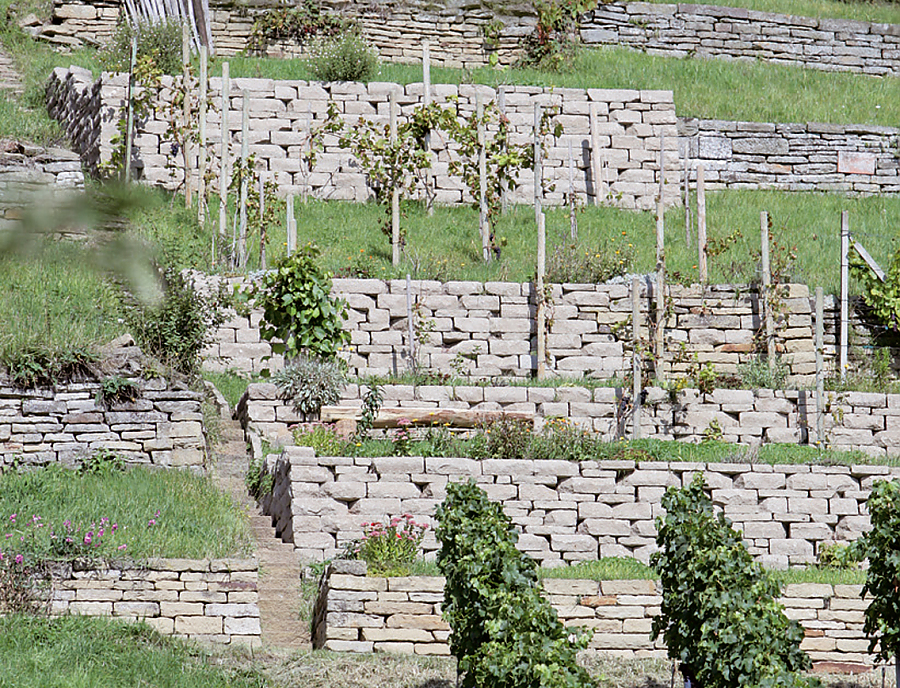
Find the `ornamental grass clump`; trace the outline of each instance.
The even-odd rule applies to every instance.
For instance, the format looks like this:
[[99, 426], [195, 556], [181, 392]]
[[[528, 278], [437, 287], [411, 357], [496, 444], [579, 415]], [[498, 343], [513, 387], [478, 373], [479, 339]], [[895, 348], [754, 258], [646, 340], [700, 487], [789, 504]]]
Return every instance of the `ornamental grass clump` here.
[[500, 505], [490, 501], [485, 493], [471, 481], [448, 485], [446, 498], [436, 511], [438, 526], [435, 532], [442, 546], [438, 554], [438, 567], [446, 578], [443, 613], [452, 628], [451, 651], [458, 660], [459, 685], [463, 688], [586, 688], [595, 684], [576, 660], [577, 651], [587, 646], [592, 633], [567, 627], [560, 622], [554, 609], [542, 595], [535, 562], [516, 548], [517, 533]]
[[660, 576], [663, 589], [662, 613], [653, 620], [652, 638], [663, 635], [671, 659], [680, 661], [682, 671], [693, 687], [716, 688], [792, 686], [796, 688], [818, 686], [819, 681], [795, 673], [811, 666], [810, 658], [799, 648], [805, 634], [799, 623], [788, 619], [777, 598], [780, 593], [778, 583], [749, 553], [743, 543], [741, 533], [735, 531], [722, 513], [715, 514], [702, 475], [698, 474], [687, 487], [668, 489], [661, 502], [667, 515], [656, 519], [658, 551], [651, 556], [651, 564]]

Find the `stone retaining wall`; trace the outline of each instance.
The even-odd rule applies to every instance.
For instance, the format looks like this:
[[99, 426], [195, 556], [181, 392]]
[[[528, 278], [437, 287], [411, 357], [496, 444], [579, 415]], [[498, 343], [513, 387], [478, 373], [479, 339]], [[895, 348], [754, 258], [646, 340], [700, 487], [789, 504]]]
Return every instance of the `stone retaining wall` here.
[[160, 633], [220, 644], [237, 644], [253, 647], [261, 646], [258, 598], [258, 565], [256, 560], [225, 559], [209, 560], [155, 559], [142, 566], [127, 562], [110, 562], [106, 567], [90, 568], [74, 568], [70, 565], [59, 568], [53, 573], [49, 612], [54, 615], [79, 614], [91, 616], [109, 616], [144, 621]]
[[107, 449], [123, 457], [128, 464], [188, 468], [201, 472], [205, 466], [205, 439], [202, 425], [201, 394], [172, 385], [162, 378], [135, 381], [141, 390], [135, 401], [104, 403], [100, 397], [100, 382], [59, 384], [55, 389], [20, 390], [6, 384], [0, 385], [0, 466], [9, 466], [17, 462], [26, 465], [42, 465], [58, 463], [73, 467], [100, 449]]
[[796, 191], [846, 192], [864, 194], [897, 193], [900, 189], [900, 161], [897, 154], [900, 130], [887, 127], [859, 125], [757, 123], [681, 118], [678, 123], [680, 149], [683, 160], [686, 154], [692, 183], [696, 182], [696, 165], [703, 163], [706, 182], [710, 188], [769, 188]]
[[[430, 332], [415, 347], [418, 368], [474, 378], [501, 376], [528, 377], [536, 372], [535, 296], [530, 283], [412, 281], [412, 297], [415, 321]], [[565, 284], [551, 286], [550, 327], [546, 342], [549, 374], [567, 377], [623, 378], [631, 364], [631, 287], [621, 284], [581, 285]], [[695, 353], [700, 363], [713, 363], [719, 372], [732, 374], [758, 356], [757, 334], [762, 324], [757, 290], [738, 285], [692, 286], [670, 285], [666, 290], [672, 304], [666, 327], [666, 371], [677, 376], [686, 372]], [[348, 301], [349, 311], [344, 326], [351, 334], [350, 350], [345, 357], [353, 374], [382, 376], [405, 372], [410, 366], [410, 344], [408, 335], [406, 281], [334, 279], [332, 293]], [[812, 310], [806, 285], [788, 285], [783, 301], [783, 326], [777, 331], [777, 346], [793, 384], [813, 384], [815, 371]], [[259, 313], [234, 317], [217, 328], [212, 345], [205, 350], [206, 366], [212, 369], [232, 369], [256, 373], [267, 366], [280, 369], [282, 359], [264, 360], [272, 351], [258, 333]], [[654, 308], [653, 290], [646, 285], [642, 286], [643, 338], [649, 338], [647, 313]], [[217, 281], [195, 276], [195, 284], [202, 287]], [[829, 364], [834, 356], [833, 337], [825, 352]]]
[[[314, 639], [315, 647], [342, 652], [367, 652], [378, 651], [448, 656], [450, 628], [441, 617], [444, 581], [442, 577], [372, 578], [365, 576], [366, 562], [336, 561], [327, 569], [316, 605]], [[667, 657], [663, 640], [651, 641], [652, 618], [659, 614], [662, 598], [659, 583], [651, 580], [605, 580], [543, 579], [544, 593], [566, 626], [581, 626], [595, 629], [589, 650], [624, 658]], [[814, 662], [872, 665], [873, 661], [863, 629], [864, 614], [869, 602], [860, 598], [861, 585], [794, 584], [785, 586], [780, 600], [788, 617], [800, 622], [806, 632], [801, 646]]]
[[601, 5], [582, 19], [581, 36], [586, 44], [624, 46], [654, 54], [676, 57], [707, 57], [734, 60], [758, 60], [830, 71], [850, 71], [876, 75], [890, 75], [900, 73], [900, 26], [839, 19], [793, 16], [736, 8], [706, 5], [630, 2]]
[[[704, 473], [713, 501], [744, 535], [749, 551], [767, 566], [779, 568], [814, 562], [820, 543], [853, 541], [869, 528], [866, 502], [873, 480], [900, 476], [900, 468], [866, 465], [845, 466], [773, 465], [750, 463], [752, 456], [736, 458], [749, 463], [702, 463], [619, 460], [570, 462], [561, 460], [483, 460], [429, 457], [317, 457], [310, 447], [286, 447], [270, 468], [276, 482], [269, 510], [283, 539], [290, 542], [305, 561], [321, 561], [334, 556], [344, 544], [363, 535], [362, 523], [410, 513], [419, 521], [431, 523], [434, 509], [444, 499], [447, 483], [473, 479], [498, 502], [522, 533], [517, 546], [546, 567], [612, 556], [634, 557], [646, 562], [656, 548], [654, 518], [662, 514], [660, 500], [667, 487], [687, 485], [695, 473]], [[425, 553], [432, 553], [439, 547], [431, 531], [422, 542]], [[747, 422], [763, 413], [747, 412]]]

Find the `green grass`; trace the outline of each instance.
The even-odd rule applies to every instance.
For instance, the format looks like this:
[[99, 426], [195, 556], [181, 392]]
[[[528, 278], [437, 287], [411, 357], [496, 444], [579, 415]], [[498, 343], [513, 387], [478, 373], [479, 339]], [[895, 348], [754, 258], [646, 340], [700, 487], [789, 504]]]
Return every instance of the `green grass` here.
[[[851, 0], [846, 2], [831, 0], [700, 0], [694, 4], [747, 8], [751, 10], [817, 18], [839, 18], [881, 23], [900, 23], [900, 8], [893, 2], [858, 2]], [[672, 0], [648, 0], [652, 2], [672, 4]]]
[[270, 683], [247, 659], [232, 661], [232, 667], [214, 666], [208, 654], [193, 644], [162, 636], [143, 623], [132, 623], [108, 619], [73, 616], [50, 619], [14, 615], [0, 618], [0, 687], [31, 688], [89, 688], [97, 685], [112, 688], [129, 688], [137, 686], [152, 686], [159, 688], [260, 688]]
[[[83, 475], [55, 466], [38, 471], [23, 473], [6, 472], [0, 478], [0, 520], [3, 524], [2, 534], [13, 533], [13, 537], [2, 540], [3, 546], [13, 551], [21, 547], [39, 557], [51, 556], [48, 530], [63, 532], [66, 519], [83, 534], [94, 524], [96, 534], [103, 518], [119, 525], [115, 533], [109, 532], [97, 554], [106, 556], [207, 558], [243, 555], [250, 551], [249, 529], [246, 518], [229, 497], [214, 486], [210, 478], [196, 476], [186, 471], [168, 471], [137, 468], [122, 472]], [[31, 528], [32, 516], [39, 516], [45, 528]], [[26, 537], [25, 543], [16, 544], [17, 534]], [[127, 545], [123, 551], [117, 548], [122, 544]]]
[[233, 409], [237, 406], [238, 402], [250, 383], [256, 380], [246, 375], [239, 374], [233, 371], [227, 371], [223, 373], [203, 371], [202, 377], [212, 383], [223, 395], [228, 402], [229, 406]]
[[[526, 84], [557, 87], [673, 90], [677, 115], [706, 118], [785, 122], [823, 122], [896, 126], [900, 118], [900, 80], [896, 77], [875, 78], [859, 74], [826, 72], [798, 67], [760, 62], [733, 62], [710, 59], [678, 59], [655, 56], [619, 48], [581, 50], [570, 67], [558, 73], [529, 69], [498, 70], [486, 67], [470, 71], [432, 67], [432, 83]], [[233, 57], [228, 59], [232, 77], [262, 77], [276, 79], [310, 79], [309, 68], [303, 60], [280, 60], [245, 57]], [[373, 80], [406, 84], [422, 81], [421, 66], [384, 63]], [[210, 74], [220, 74], [220, 64], [213, 64]]]

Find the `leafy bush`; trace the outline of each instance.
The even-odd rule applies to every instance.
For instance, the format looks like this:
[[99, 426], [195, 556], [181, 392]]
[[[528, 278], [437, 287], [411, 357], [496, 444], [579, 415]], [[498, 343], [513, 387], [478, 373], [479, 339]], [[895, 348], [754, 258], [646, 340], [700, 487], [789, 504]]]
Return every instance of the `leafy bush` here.
[[89, 456], [83, 459], [79, 467], [79, 472], [83, 474], [106, 475], [112, 473], [124, 471], [127, 467], [124, 458], [115, 452], [107, 448], [100, 447]]
[[128, 72], [130, 66], [131, 46], [132, 38], [137, 35], [137, 57], [152, 61], [156, 69], [165, 74], [179, 74], [182, 70], [182, 31], [180, 23], [173, 21], [165, 21], [155, 24], [142, 23], [133, 28], [128, 21], [120, 21], [116, 28], [111, 42], [100, 55], [104, 68], [111, 71]]
[[528, 458], [539, 459], [551, 459], [577, 461], [595, 458], [597, 453], [599, 441], [593, 434], [565, 418], [549, 418], [544, 424], [542, 432], [533, 436], [528, 450]]
[[574, 283], [593, 284], [606, 282], [614, 277], [624, 275], [631, 267], [634, 256], [633, 248], [609, 250], [592, 250], [570, 243], [557, 246], [550, 257], [547, 269], [547, 281], [554, 283]]
[[316, 79], [324, 81], [367, 81], [377, 73], [378, 61], [375, 51], [367, 45], [365, 40], [357, 31], [347, 31], [333, 38], [320, 39], [314, 42], [311, 51], [312, 55], [309, 61], [310, 70]]
[[419, 554], [420, 545], [428, 526], [416, 522], [410, 513], [399, 517], [393, 517], [387, 525], [377, 521], [363, 524], [364, 534], [362, 538], [353, 544], [352, 551], [356, 558], [367, 561], [369, 574], [379, 576], [399, 576], [408, 575], [410, 565], [414, 563]]
[[263, 311], [260, 335], [271, 343], [273, 351], [284, 355], [288, 362], [298, 358], [301, 353], [326, 359], [334, 357], [339, 349], [349, 341], [350, 334], [341, 328], [347, 306], [346, 302], [330, 297], [330, 275], [318, 265], [319, 250], [314, 244], [308, 244], [294, 253], [279, 260], [274, 269], [265, 273], [258, 284], [251, 287], [249, 294]]
[[291, 402], [295, 410], [309, 417], [318, 415], [322, 406], [333, 404], [340, 400], [343, 387], [347, 381], [344, 363], [333, 359], [329, 360], [301, 355], [295, 360], [272, 377], [273, 381], [279, 389], [282, 399]]
[[805, 679], [791, 674], [810, 666], [810, 659], [799, 647], [804, 635], [802, 627], [785, 616], [782, 605], [775, 601], [780, 591], [776, 581], [748, 552], [739, 534], [721, 512], [716, 516], [702, 475], [697, 474], [689, 486], [680, 489], [669, 488], [661, 501], [667, 516], [656, 519], [658, 551], [651, 556], [651, 564], [660, 576], [663, 589], [662, 614], [653, 621], [653, 638], [663, 634], [670, 658], [680, 660], [684, 674], [705, 688], [732, 688], [736, 686], [817, 686], [815, 679]]
[[165, 288], [163, 298], [156, 304], [130, 299], [126, 301], [124, 312], [126, 323], [138, 344], [144, 351], [179, 373], [192, 377], [198, 374], [200, 363], [200, 353], [210, 340], [210, 331], [223, 322], [222, 303], [222, 293], [211, 296], [198, 294], [180, 272], [171, 269], [164, 272]]
[[140, 393], [140, 387], [131, 379], [118, 375], [105, 376], [101, 381], [101, 386], [97, 394], [97, 404], [101, 403], [107, 406], [116, 403], [123, 403], [134, 402], [137, 397]]
[[597, 2], [590, 0], [537, 0], [534, 5], [537, 16], [536, 25], [532, 33], [523, 39], [524, 54], [520, 62], [522, 66], [532, 66], [550, 70], [559, 70], [569, 64], [574, 56], [575, 48], [579, 42], [578, 29], [578, 20], [581, 14], [593, 9], [597, 6]]
[[549, 602], [542, 597], [535, 561], [516, 549], [517, 532], [500, 505], [489, 500], [484, 492], [471, 480], [467, 483], [448, 484], [446, 500], [436, 509], [437, 533], [441, 546], [437, 560], [440, 570], [446, 577], [443, 612], [452, 629], [451, 650], [457, 659], [462, 688], [488, 687], [509, 688], [586, 688], [594, 684], [586, 671], [576, 663], [577, 650], [586, 647], [591, 635], [563, 626]]
[[335, 36], [348, 29], [348, 22], [335, 14], [324, 12], [314, 0], [304, 0], [300, 4], [290, 7], [272, 8], [260, 13], [255, 17], [250, 36], [249, 46], [252, 51], [264, 51], [271, 42], [292, 41], [302, 44], [317, 36]]
[[11, 347], [0, 352], [0, 363], [6, 368], [11, 381], [14, 386], [25, 389], [43, 386], [51, 386], [83, 376], [90, 376], [96, 356], [93, 351], [76, 345], [68, 348], [65, 344], [53, 345], [43, 345], [35, 341], [15, 349]]
[[861, 592], [861, 596], [868, 594], [873, 598], [865, 613], [864, 630], [870, 640], [869, 652], [876, 651], [877, 660], [886, 662], [900, 653], [900, 607], [897, 603], [898, 582], [900, 578], [900, 480], [878, 481], [874, 483], [867, 503], [872, 529], [853, 545], [858, 558], [867, 557], [869, 561], [866, 582]]

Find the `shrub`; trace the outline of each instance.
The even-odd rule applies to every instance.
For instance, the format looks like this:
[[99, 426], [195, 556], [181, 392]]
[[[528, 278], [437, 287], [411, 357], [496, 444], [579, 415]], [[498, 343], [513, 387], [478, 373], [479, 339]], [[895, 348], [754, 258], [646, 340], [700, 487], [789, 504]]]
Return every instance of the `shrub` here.
[[419, 553], [420, 545], [428, 526], [416, 522], [410, 513], [399, 517], [393, 517], [387, 525], [377, 521], [363, 524], [364, 536], [353, 545], [353, 552], [358, 559], [366, 560], [368, 566], [368, 572], [373, 575], [388, 576], [408, 575], [410, 565], [414, 563]]
[[137, 56], [151, 61], [155, 68], [165, 74], [179, 74], [182, 70], [182, 31], [180, 23], [173, 21], [165, 21], [155, 24], [143, 23], [134, 28], [126, 21], [121, 21], [117, 26], [110, 43], [101, 54], [101, 60], [104, 68], [111, 71], [128, 72], [130, 66], [131, 46], [132, 38], [137, 35]]
[[192, 377], [198, 373], [200, 365], [200, 353], [210, 340], [210, 331], [223, 321], [221, 293], [209, 297], [197, 293], [180, 272], [170, 269], [164, 272], [165, 288], [163, 298], [156, 304], [128, 298], [124, 311], [125, 320], [133, 336], [143, 351], [179, 373]]
[[250, 36], [249, 45], [251, 51], [264, 51], [271, 42], [292, 41], [302, 44], [317, 36], [335, 36], [349, 28], [348, 22], [335, 14], [323, 12], [321, 7], [313, 0], [303, 0], [300, 4], [290, 7], [272, 8], [260, 13], [255, 17]]
[[19, 348], [9, 348], [0, 352], [0, 362], [6, 369], [13, 385], [23, 389], [45, 386], [50, 386], [84, 376], [90, 376], [96, 356], [92, 350], [75, 345], [70, 347], [64, 344], [54, 345], [43, 345], [37, 341], [23, 345]]
[[273, 376], [273, 381], [279, 389], [282, 399], [291, 402], [294, 409], [308, 417], [317, 416], [322, 406], [333, 404], [340, 400], [342, 390], [347, 381], [343, 363], [333, 359], [328, 360], [300, 355], [296, 360]]
[[484, 455], [476, 458], [514, 459], [521, 458], [525, 456], [532, 437], [532, 422], [506, 416], [502, 416], [497, 419], [483, 424], [481, 428], [484, 444], [475, 448], [477, 452], [480, 448]]
[[318, 265], [319, 250], [314, 244], [308, 244], [278, 261], [274, 269], [265, 273], [258, 284], [251, 287], [249, 294], [264, 313], [259, 334], [271, 343], [273, 351], [284, 355], [288, 362], [298, 358], [301, 353], [325, 359], [334, 357], [339, 349], [349, 341], [349, 333], [341, 329], [347, 306], [346, 302], [330, 297], [330, 275]]
[[250, 460], [245, 478], [245, 484], [248, 490], [249, 494], [258, 500], [272, 493], [274, 486], [274, 476], [267, 469], [265, 457], [257, 457]]
[[660, 576], [663, 589], [662, 614], [653, 621], [653, 638], [663, 634], [670, 658], [680, 660], [684, 674], [705, 688], [732, 688], [736, 686], [817, 686], [816, 680], [801, 678], [791, 673], [810, 667], [810, 659], [799, 647], [805, 633], [798, 623], [787, 618], [776, 599], [780, 592], [776, 580], [753, 559], [742, 542], [741, 534], [733, 529], [723, 514], [714, 515], [703, 477], [698, 474], [689, 486], [680, 489], [669, 488], [661, 501], [667, 516], [656, 519], [658, 551], [651, 556], [651, 564]]
[[624, 275], [629, 269], [633, 261], [633, 249], [597, 250], [587, 249], [576, 244], [563, 244], [555, 248], [548, 263], [547, 272], [547, 281], [554, 283], [576, 283], [593, 284], [606, 282], [614, 277]]
[[377, 73], [378, 61], [375, 51], [367, 45], [363, 37], [357, 31], [347, 31], [335, 37], [319, 39], [313, 43], [309, 65], [312, 73], [316, 79], [324, 81], [367, 81]]
[[551, 459], [577, 461], [594, 458], [597, 451], [598, 440], [591, 433], [565, 418], [549, 418], [544, 424], [542, 433], [533, 436], [528, 452], [528, 458], [541, 459]]
[[437, 527], [436, 534], [441, 545], [437, 560], [440, 570], [446, 577], [443, 612], [452, 629], [451, 650], [458, 660], [459, 685], [463, 688], [585, 688], [594, 684], [585, 670], [576, 663], [576, 651], [586, 646], [590, 636], [562, 625], [549, 602], [542, 597], [535, 562], [516, 549], [517, 533], [500, 505], [489, 500], [484, 492], [471, 481], [448, 485], [446, 499], [436, 510]]

